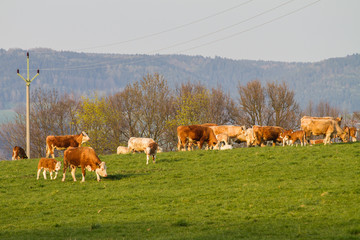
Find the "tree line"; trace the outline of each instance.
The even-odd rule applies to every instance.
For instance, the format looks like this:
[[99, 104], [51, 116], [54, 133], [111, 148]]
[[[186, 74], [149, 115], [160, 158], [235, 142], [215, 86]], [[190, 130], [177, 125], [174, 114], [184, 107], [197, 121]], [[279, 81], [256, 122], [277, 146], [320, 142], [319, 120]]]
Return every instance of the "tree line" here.
[[[180, 125], [186, 125], [207, 123], [243, 125], [250, 128], [254, 125], [269, 125], [280, 126], [286, 129], [299, 128], [300, 118], [305, 114], [316, 116], [338, 116], [340, 111], [323, 102], [314, 107], [310, 100], [309, 105], [303, 112], [295, 100], [295, 93], [284, 83], [270, 82], [263, 86], [259, 80], [253, 80], [245, 85], [237, 84], [238, 98], [234, 99], [220, 87], [210, 89], [199, 83], [190, 82], [180, 84], [171, 90], [164, 76], [156, 73], [146, 75], [141, 80], [127, 85], [123, 90], [107, 96], [100, 96], [96, 92], [91, 96], [78, 96], [69, 93], [59, 94], [57, 90], [44, 90], [40, 88], [33, 90], [31, 97], [31, 157], [45, 157], [45, 138], [50, 135], [68, 135], [77, 134], [84, 130], [91, 139], [86, 144], [94, 148], [97, 153], [102, 154], [115, 153], [118, 145], [127, 146], [127, 142], [130, 137], [152, 137], [166, 151], [176, 150], [177, 138], [176, 128]], [[0, 140], [4, 143], [6, 152], [11, 152], [14, 145], [25, 146], [25, 109], [18, 109], [14, 120], [0, 126]]]

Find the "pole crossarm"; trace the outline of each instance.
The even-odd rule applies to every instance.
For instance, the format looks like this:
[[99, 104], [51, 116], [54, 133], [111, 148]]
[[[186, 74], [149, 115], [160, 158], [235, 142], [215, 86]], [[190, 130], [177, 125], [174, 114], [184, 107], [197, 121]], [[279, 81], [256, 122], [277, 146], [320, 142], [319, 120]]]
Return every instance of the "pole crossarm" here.
[[27, 53], [27, 76], [26, 80], [20, 73], [18, 68], [17, 71], [17, 75], [23, 79], [25, 81], [26, 85], [26, 153], [28, 158], [30, 158], [30, 84], [39, 74], [39, 70], [38, 68], [37, 73], [30, 81], [29, 70], [29, 53]]

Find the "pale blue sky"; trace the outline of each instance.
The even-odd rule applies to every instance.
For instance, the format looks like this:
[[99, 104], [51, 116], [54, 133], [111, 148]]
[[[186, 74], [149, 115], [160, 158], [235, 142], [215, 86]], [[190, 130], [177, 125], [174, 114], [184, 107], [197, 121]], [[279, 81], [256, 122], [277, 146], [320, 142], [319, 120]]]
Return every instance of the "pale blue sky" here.
[[317, 61], [333, 57], [341, 57], [360, 52], [360, 0], [243, 0], [183, 0], [179, 1], [159, 0], [65, 0], [58, 1], [40, 0], [0, 0], [0, 48], [6, 49], [13, 48], [29, 49], [39, 47], [51, 48], [55, 50], [63, 50], [105, 53], [142, 54], [184, 54], [188, 55], [217, 56], [234, 59], [293, 61]]

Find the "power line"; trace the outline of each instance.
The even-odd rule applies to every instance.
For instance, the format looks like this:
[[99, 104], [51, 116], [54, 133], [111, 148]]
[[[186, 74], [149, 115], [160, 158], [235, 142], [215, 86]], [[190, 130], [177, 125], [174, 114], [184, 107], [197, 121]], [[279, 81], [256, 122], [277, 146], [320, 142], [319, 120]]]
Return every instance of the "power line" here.
[[226, 27], [221, 28], [217, 30], [200, 36], [189, 40], [187, 41], [182, 42], [163, 48], [159, 49], [153, 52], [157, 52], [165, 50], [171, 48], [186, 44], [215, 34], [229, 29], [256, 18], [266, 14], [277, 9], [294, 1], [297, 1], [295, 0], [290, 0], [286, 2], [275, 7], [260, 13], [254, 16], [241, 21], [234, 24], [230, 25]]
[[[288, 13], [272, 19], [268, 21], [249, 28], [222, 38], [217, 39], [209, 42], [179, 51], [175, 54], [178, 54], [209, 45], [218, 42], [229, 39], [242, 34], [253, 30], [283, 18], [300, 11], [311, 6], [322, 0], [318, 0], [295, 10]], [[167, 47], [163, 48], [144, 54], [144, 55], [153, 53], [165, 50], [171, 48], [175, 46], [179, 46], [198, 39], [217, 33], [238, 25], [247, 21], [248, 21], [277, 9], [296, 0], [291, 0], [284, 3], [265, 11], [254, 16], [218, 30], [201, 36], [194, 39], [189, 40]], [[85, 65], [81, 66], [57, 69], [54, 68], [44, 69], [41, 71], [58, 70], [82, 70], [90, 69], [120, 64], [118, 63], [109, 64], [119, 59], [114, 59], [112, 60]], [[141, 60], [135, 60], [130, 62], [124, 64], [132, 64], [141, 62], [147, 59], [143, 59]]]
[[193, 47], [179, 51], [178, 53], [182, 53], [191, 50], [205, 46], [207, 46], [217, 42], [229, 39], [239, 35], [253, 30], [268, 24], [276, 21], [280, 19], [288, 16], [295, 13], [300, 11], [313, 5], [321, 1], [322, 0], [318, 0], [314, 2], [313, 2], [293, 11], [283, 15], [275, 18], [271, 20], [255, 26], [233, 34], [216, 40], [211, 41], [207, 43], [203, 44]]
[[150, 34], [123, 41], [108, 44], [91, 47], [74, 50], [75, 51], [79, 51], [93, 49], [107, 47], [118, 45], [135, 41], [141, 40], [159, 35], [177, 30], [188, 26], [193, 25], [206, 20], [212, 18], [230, 11], [245, 5], [255, 0], [249, 0], [245, 2], [234, 6], [219, 12], [210, 15], [193, 21], [188, 23], [171, 28], [165, 30]]

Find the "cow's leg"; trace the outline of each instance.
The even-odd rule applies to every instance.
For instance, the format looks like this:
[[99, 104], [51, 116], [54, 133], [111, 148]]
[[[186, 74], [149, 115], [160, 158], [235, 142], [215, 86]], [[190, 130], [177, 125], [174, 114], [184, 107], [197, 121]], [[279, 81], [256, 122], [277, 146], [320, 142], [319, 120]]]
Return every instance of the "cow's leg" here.
[[330, 145], [331, 134], [326, 134], [324, 141], [324, 145], [326, 145], [328, 142]]
[[51, 171], [49, 170], [50, 175], [50, 179], [53, 180], [53, 171]]
[[41, 169], [42, 168], [38, 169], [37, 174], [37, 181], [39, 179], [40, 171], [41, 173]]
[[153, 160], [153, 162], [154, 164], [156, 160], [156, 156], [154, 155], [152, 156]]
[[85, 182], [85, 177], [86, 173], [85, 168], [84, 166], [81, 166], [82, 172], [82, 181], [80, 182]]
[[46, 174], [46, 169], [44, 169], [43, 172], [44, 179], [47, 179]]
[[76, 167], [72, 167], [71, 174], [73, 178], [74, 181], [76, 181], [75, 173], [76, 169]]
[[148, 153], [147, 156], [146, 154], [147, 158], [146, 164], [148, 165], [149, 157]]
[[55, 175], [54, 179], [56, 179], [58, 174], [58, 171], [55, 171]]

